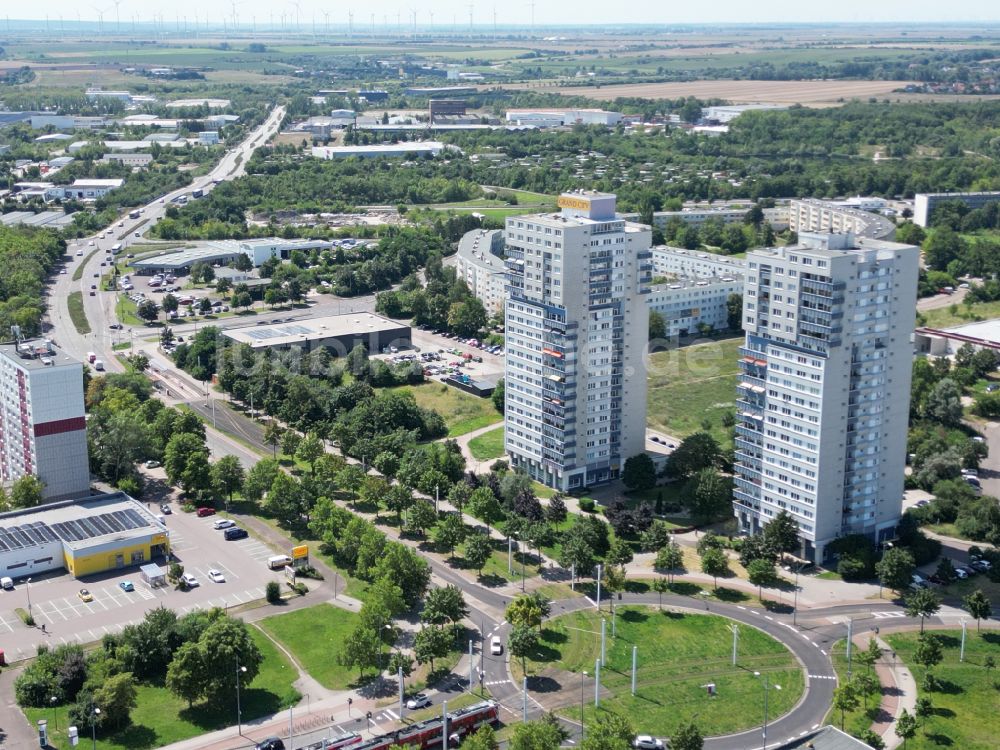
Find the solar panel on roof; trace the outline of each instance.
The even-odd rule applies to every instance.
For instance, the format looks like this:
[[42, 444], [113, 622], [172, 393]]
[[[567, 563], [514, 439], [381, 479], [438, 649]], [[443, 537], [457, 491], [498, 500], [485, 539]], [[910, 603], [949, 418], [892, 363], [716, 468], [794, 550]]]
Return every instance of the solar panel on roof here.
[[19, 527], [14, 527], [11, 531], [14, 536], [22, 543], [22, 546], [27, 547], [33, 546], [33, 542], [31, 538]]
[[75, 522], [83, 532], [86, 538], [92, 538], [96, 536], [100, 536], [101, 534], [93, 525], [90, 518], [82, 517], [75, 520]]
[[1, 538], [0, 540], [0, 551], [10, 551], [9, 547], [7, 545]]
[[113, 533], [114, 530], [102, 516], [94, 516], [89, 519], [92, 524], [100, 531], [102, 535]]
[[130, 509], [122, 511], [122, 512], [136, 523], [136, 528], [142, 528], [150, 525], [149, 520], [136, 510]]
[[124, 531], [125, 527], [121, 523], [115, 516], [116, 515], [110, 513], [108, 514], [102, 514], [102, 519], [113, 531], [118, 532]]
[[7, 547], [11, 550], [19, 549], [21, 546], [19, 542], [11, 535], [7, 529], [0, 529], [0, 539], [3, 539]]
[[126, 529], [134, 529], [139, 527], [135, 519], [130, 516], [127, 511], [119, 511], [114, 514], [116, 518]]

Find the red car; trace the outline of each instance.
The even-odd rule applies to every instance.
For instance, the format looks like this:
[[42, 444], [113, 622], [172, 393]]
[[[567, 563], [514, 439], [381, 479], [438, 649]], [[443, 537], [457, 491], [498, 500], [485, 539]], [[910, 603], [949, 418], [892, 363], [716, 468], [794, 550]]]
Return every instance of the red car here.
[[214, 508], [206, 507], [201, 507], [197, 509], [196, 514], [199, 517], [204, 517], [213, 515], [217, 512]]

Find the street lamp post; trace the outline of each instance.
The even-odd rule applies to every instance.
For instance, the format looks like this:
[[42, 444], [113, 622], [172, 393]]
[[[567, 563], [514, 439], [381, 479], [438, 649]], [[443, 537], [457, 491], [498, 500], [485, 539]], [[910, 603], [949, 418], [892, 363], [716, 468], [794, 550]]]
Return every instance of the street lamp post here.
[[767, 744], [768, 701], [769, 689], [772, 687], [777, 690], [782, 690], [779, 684], [770, 685], [768, 676], [758, 671], [754, 671], [754, 676], [759, 677], [763, 676], [764, 699], [763, 702], [763, 730], [762, 734], [763, 740], [762, 749], [766, 750]]
[[583, 739], [585, 731], [584, 716], [585, 692], [586, 685], [589, 677], [588, 673], [585, 669], [582, 673], [581, 683], [580, 704], [581, 741]]
[[26, 586], [26, 591], [29, 620], [32, 616], [32, 608], [30, 596], [30, 584], [32, 579], [29, 577], [25, 580]]
[[238, 730], [238, 734], [242, 737], [241, 716], [240, 691], [240, 674], [246, 672], [246, 667], [240, 666], [238, 656], [237, 654], [236, 661], [235, 679], [236, 681], [236, 700], [237, 708]]
[[93, 702], [91, 705], [91, 717], [90, 715], [92, 731], [92, 744], [93, 750], [96, 750], [96, 725], [97, 717], [101, 715], [101, 710], [93, 705]]
[[53, 718], [53, 725], [54, 731], [58, 729], [57, 721], [56, 706], [58, 700], [57, 696], [50, 696], [50, 704], [52, 708]]

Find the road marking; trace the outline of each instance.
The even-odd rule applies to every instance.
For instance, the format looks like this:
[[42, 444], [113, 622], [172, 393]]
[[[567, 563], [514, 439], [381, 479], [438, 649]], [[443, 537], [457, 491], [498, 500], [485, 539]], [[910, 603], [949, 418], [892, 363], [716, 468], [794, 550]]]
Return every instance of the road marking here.
[[765, 615], [765, 619], [773, 622], [773, 618], [771, 616]]
[[398, 721], [400, 719], [399, 715], [390, 709], [386, 709], [384, 712], [394, 720]]
[[896, 611], [886, 611], [882, 612], [871, 612], [872, 616], [876, 619], [901, 618], [905, 617], [905, 613]]
[[837, 680], [836, 676], [822, 675], [813, 675], [811, 674], [807, 676], [811, 679]]
[[746, 611], [746, 607], [745, 607], [741, 605], [736, 605], [738, 609], [745, 611]]

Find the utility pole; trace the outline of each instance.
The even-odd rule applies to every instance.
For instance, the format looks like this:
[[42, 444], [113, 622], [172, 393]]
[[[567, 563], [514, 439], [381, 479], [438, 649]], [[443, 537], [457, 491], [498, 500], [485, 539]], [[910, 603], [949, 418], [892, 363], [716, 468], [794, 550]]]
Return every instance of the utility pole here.
[[[397, 671], [399, 703], [399, 714], [401, 718], [403, 716], [404, 702], [404, 686], [402, 665], [400, 664]], [[471, 647], [471, 640], [470, 645]]]
[[636, 694], [637, 676], [637, 646], [633, 645], [632, 654], [631, 690], [631, 694], [634, 698]]
[[595, 687], [594, 702], [595, 708], [599, 708], [600, 678], [601, 660], [597, 659], [595, 662]]
[[738, 625], [734, 623], [729, 627], [733, 635], [732, 652], [732, 666], [735, 667], [737, 663], [737, 650], [739, 634]]
[[966, 641], [967, 621], [963, 619], [961, 623], [962, 631], [962, 636], [960, 652], [960, 662], [964, 662], [964, 658]]
[[448, 750], [448, 724], [447, 701], [442, 701], [442, 719], [443, 723], [442, 744], [443, 750]]
[[602, 565], [598, 563], [597, 568], [597, 578], [596, 601], [596, 608], [600, 611], [601, 589]]
[[527, 723], [528, 719], [527, 677], [525, 675], [522, 680], [522, 693], [523, 697], [522, 714], [522, 720]]
[[471, 694], [473, 687], [474, 666], [473, 655], [473, 640], [469, 639], [468, 643], [469, 651], [469, 690]]
[[847, 669], [848, 680], [850, 680], [852, 672], [852, 651], [853, 629], [853, 620], [849, 618], [847, 625], [847, 643], [846, 647]]
[[607, 621], [602, 618], [601, 623], [601, 651], [600, 662], [603, 667], [606, 663], [606, 629]]

